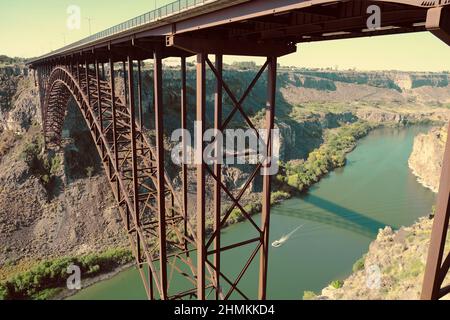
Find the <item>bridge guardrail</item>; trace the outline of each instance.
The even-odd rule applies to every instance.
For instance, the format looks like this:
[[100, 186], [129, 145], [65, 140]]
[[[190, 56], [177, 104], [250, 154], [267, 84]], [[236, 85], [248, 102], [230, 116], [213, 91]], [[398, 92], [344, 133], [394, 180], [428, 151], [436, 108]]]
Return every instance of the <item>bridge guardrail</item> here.
[[178, 0], [161, 7], [136, 17], [97, 33], [59, 49], [51, 52], [51, 54], [57, 54], [76, 47], [121, 33], [128, 30], [153, 22], [155, 22], [159, 20], [205, 4], [220, 1], [218, 0]]

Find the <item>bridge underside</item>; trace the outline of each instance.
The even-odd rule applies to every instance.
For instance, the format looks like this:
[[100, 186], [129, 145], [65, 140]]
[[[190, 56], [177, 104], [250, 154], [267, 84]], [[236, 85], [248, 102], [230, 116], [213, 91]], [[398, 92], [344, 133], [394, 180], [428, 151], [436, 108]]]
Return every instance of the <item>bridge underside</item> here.
[[[256, 221], [245, 205], [245, 197], [255, 180], [271, 164], [262, 162], [254, 165], [247, 181], [239, 190], [230, 190], [224, 183], [221, 164], [196, 164], [196, 181], [189, 181], [187, 164], [181, 166], [181, 187], [174, 188], [168, 174], [164, 143], [164, 123], [166, 108], [163, 93], [162, 60], [167, 57], [178, 57], [180, 61], [180, 128], [192, 127], [186, 115], [195, 113], [195, 120], [202, 122], [201, 133], [210, 127], [223, 132], [237, 115], [245, 127], [258, 131], [245, 105], [246, 98], [265, 72], [267, 90], [264, 129], [272, 129], [274, 125], [277, 58], [296, 51], [297, 43], [424, 31], [429, 30], [446, 43], [450, 44], [449, 7], [439, 7], [437, 1], [331, 1], [255, 0], [237, 2], [233, 5], [186, 19], [169, 19], [165, 22], [135, 29], [36, 59], [30, 64], [37, 72], [46, 142], [49, 147], [59, 145], [61, 141], [61, 130], [69, 99], [74, 97], [90, 129], [120, 210], [149, 299], [179, 299], [189, 297], [201, 299], [266, 298], [268, 260], [271, 178], [262, 174], [261, 221]], [[450, 170], [450, 148], [448, 144], [422, 298], [438, 299], [450, 290], [441, 286], [450, 265], [450, 256], [443, 260], [445, 238], [449, 220]], [[241, 88], [242, 96], [237, 96], [223, 77], [223, 55], [264, 56], [266, 61], [247, 88]], [[221, 240], [221, 233], [237, 210], [245, 222], [254, 226], [254, 235], [247, 235], [240, 243], [224, 244]], [[248, 255], [236, 274], [229, 275], [220, 267], [224, 252], [242, 247], [249, 248]], [[191, 109], [187, 102], [186, 57], [196, 55], [196, 105]], [[257, 293], [250, 294], [240, 289], [239, 284], [259, 256], [259, 288]], [[153, 96], [151, 105], [144, 105], [142, 61], [152, 59]], [[381, 27], [374, 29], [367, 28], [368, 8], [375, 4], [381, 9]], [[207, 95], [214, 94], [214, 122], [207, 125], [205, 119]], [[188, 187], [192, 183], [196, 188], [195, 212], [189, 212]], [[214, 92], [206, 92], [206, 71], [213, 75]], [[264, 140], [267, 156], [271, 157], [273, 137], [269, 134]], [[207, 178], [213, 182], [211, 206], [207, 205]], [[182, 288], [171, 286], [176, 278], [185, 280]], [[116, 87], [119, 79], [125, 86], [120, 92]], [[152, 114], [154, 121], [146, 120], [144, 114]], [[232, 111], [225, 115], [225, 103]], [[203, 141], [196, 141], [204, 150]]]
[[[127, 31], [52, 55], [34, 60], [33, 64], [48, 63], [53, 60], [74, 59], [83, 61], [91, 55], [91, 63], [94, 59], [93, 51], [98, 62], [108, 62], [111, 57], [115, 61], [121, 61], [130, 54], [137, 60], [152, 59], [154, 50], [159, 47], [162, 57], [181, 57], [201, 52], [215, 54], [262, 56], [291, 53], [295, 44], [307, 42], [417, 32], [431, 30], [432, 26], [427, 27], [427, 17], [430, 7], [434, 7], [437, 1], [398, 0], [386, 1], [373, 0], [343, 1], [320, 0], [314, 2], [302, 0], [281, 0], [277, 1], [256, 0], [252, 1], [234, 1], [243, 3], [186, 20], [170, 22], [176, 18], [169, 19], [164, 25], [158, 24], [149, 29], [141, 27]], [[370, 14], [366, 10], [372, 5], [377, 5], [381, 11], [381, 26], [376, 29], [369, 29], [366, 23]], [[429, 6], [417, 6], [418, 3], [429, 2]], [[79, 59], [80, 54], [83, 58]]]

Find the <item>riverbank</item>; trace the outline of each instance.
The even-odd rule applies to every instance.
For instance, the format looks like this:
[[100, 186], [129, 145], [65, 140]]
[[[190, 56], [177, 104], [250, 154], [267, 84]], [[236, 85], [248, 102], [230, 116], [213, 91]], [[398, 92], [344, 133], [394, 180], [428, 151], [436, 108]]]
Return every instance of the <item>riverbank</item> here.
[[327, 174], [337, 168], [344, 167], [346, 163], [346, 155], [356, 148], [358, 140], [368, 135], [373, 130], [381, 126], [364, 121], [359, 121], [354, 123], [344, 125], [341, 127], [327, 131], [325, 138], [325, 142], [318, 148], [311, 152], [306, 160], [295, 160], [281, 165], [282, 168], [276, 178], [278, 183], [275, 188], [290, 193], [300, 193], [305, 192], [314, 184], [320, 181]]
[[436, 193], [438, 192], [443, 159], [447, 137], [447, 126], [442, 127], [434, 127], [427, 133], [418, 135], [414, 141], [413, 151], [409, 159], [408, 164], [413, 173], [417, 178], [419, 183]]
[[[330, 300], [415, 300], [420, 298], [433, 220], [426, 217], [420, 219], [412, 226], [404, 227], [397, 231], [387, 227], [380, 231], [376, 239], [371, 244], [367, 254], [355, 263], [352, 275], [340, 282], [340, 286], [334, 288], [331, 284], [318, 295], [310, 292], [306, 293], [305, 298], [309, 299]], [[443, 284], [445, 286], [450, 284], [450, 277], [447, 277]], [[447, 238], [446, 248], [450, 248], [450, 237]]]
[[6, 280], [0, 283], [0, 300], [25, 300], [29, 299], [38, 300], [45, 300], [59, 296], [63, 297], [69, 293], [65, 292], [66, 282], [68, 275], [67, 271], [69, 266], [73, 265], [79, 267], [84, 281], [89, 285], [109, 278], [122, 270], [134, 260], [130, 250], [119, 248], [110, 250], [100, 253], [96, 253], [75, 257], [66, 257], [45, 261], [41, 261], [29, 270], [25, 272], [17, 274]]
[[[328, 130], [325, 137], [324, 142], [320, 147], [310, 152], [309, 157], [305, 160], [297, 160], [286, 163], [280, 162], [279, 166], [280, 170], [276, 177], [272, 180], [273, 186], [272, 190], [278, 190], [271, 193], [271, 206], [279, 204], [297, 195], [307, 192], [311, 187], [336, 168], [344, 167], [346, 163], [346, 155], [351, 152], [356, 148], [358, 140], [366, 136], [373, 130], [382, 126], [363, 121], [357, 121], [337, 128]], [[234, 208], [227, 221], [229, 226], [242, 221], [246, 219], [239, 208]], [[244, 206], [244, 210], [250, 215], [254, 215], [260, 213], [262, 208], [261, 203], [250, 203]], [[213, 225], [212, 221], [208, 221], [206, 226], [208, 234], [212, 232]]]
[[[111, 271], [106, 273], [102, 273], [96, 276], [82, 280], [82, 289], [88, 288], [100, 282], [105, 281], [129, 269], [134, 267], [134, 261], [126, 264], [118, 266]], [[79, 290], [70, 290], [66, 288], [61, 288], [60, 292], [49, 299], [54, 300], [63, 300], [77, 294]]]

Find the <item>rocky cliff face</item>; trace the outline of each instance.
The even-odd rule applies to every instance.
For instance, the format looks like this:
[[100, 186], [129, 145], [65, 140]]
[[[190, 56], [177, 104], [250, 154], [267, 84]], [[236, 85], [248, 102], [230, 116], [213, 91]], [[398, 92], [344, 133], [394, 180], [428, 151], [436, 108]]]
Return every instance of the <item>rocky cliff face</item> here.
[[28, 73], [24, 67], [4, 67], [0, 69], [0, 133], [4, 130], [22, 131], [22, 126], [26, 127], [29, 126], [31, 120], [35, 115], [33, 105], [36, 105], [36, 92], [33, 88], [34, 86], [33, 79], [27, 76]]
[[[11, 266], [20, 266], [40, 259], [105, 250], [110, 247], [122, 246], [127, 244], [121, 220], [107, 181], [101, 170], [97, 157], [86, 156], [92, 154], [89, 149], [94, 147], [87, 128], [75, 106], [71, 103], [64, 127], [65, 137], [63, 147], [51, 155], [46, 155], [38, 142], [41, 137], [39, 103], [33, 77], [28, 75], [25, 69], [7, 69], [0, 69], [0, 99], [1, 103], [0, 118], [0, 268]], [[27, 159], [30, 151], [35, 158], [41, 159]], [[5, 275], [0, 269], [0, 278]]]
[[369, 72], [318, 70], [294, 70], [284, 70], [284, 76], [279, 79], [282, 91], [288, 101], [294, 104], [311, 101], [334, 102], [350, 102], [350, 101], [411, 104], [432, 105], [442, 103], [450, 103], [450, 89], [449, 84], [450, 74], [444, 73], [412, 73], [391, 71], [387, 72]]
[[[101, 250], [114, 246], [126, 244], [126, 238], [118, 212], [88, 131], [75, 105], [70, 104], [64, 127], [64, 142], [62, 148], [54, 154], [46, 156], [41, 148], [33, 151], [46, 164], [38, 168], [23, 156], [30, 147], [37, 148], [36, 139], [40, 134], [40, 115], [37, 91], [32, 77], [28, 75], [25, 68], [8, 67], [0, 69], [0, 266], [18, 263], [22, 261]], [[439, 90], [440, 103], [446, 103], [450, 87], [420, 87], [426, 91], [415, 93], [420, 99], [412, 100], [415, 108], [398, 108], [412, 97], [404, 95], [389, 77], [380, 78], [374, 75], [369, 77], [352, 74], [325, 75], [316, 73], [301, 74], [289, 71], [279, 73], [276, 122], [281, 131], [282, 145], [281, 155], [283, 160], [306, 158], [309, 152], [322, 144], [324, 131], [362, 119], [379, 123], [406, 123], [427, 119], [442, 121], [448, 118], [448, 110], [435, 105], [421, 112], [417, 101], [430, 101], [434, 91]], [[179, 126], [179, 74], [177, 70], [165, 70], [166, 133]], [[254, 117], [255, 123], [263, 117], [266, 89], [264, 79], [256, 85], [243, 106]], [[238, 98], [253, 78], [255, 72], [251, 70], [227, 70], [223, 75]], [[229, 167], [224, 174], [226, 184], [238, 189], [249, 174]], [[143, 77], [144, 85], [144, 106], [152, 105], [151, 72], [147, 70]], [[194, 73], [188, 72], [188, 109], [190, 118], [194, 113], [190, 112], [195, 104]], [[146, 107], [144, 111], [149, 126], [154, 125], [150, 108]], [[224, 114], [228, 114], [232, 108], [231, 100], [225, 98]], [[242, 117], [237, 117], [231, 124], [241, 128], [243, 121]], [[214, 82], [210, 77], [206, 88], [212, 93]], [[213, 109], [208, 107], [207, 120], [212, 123]], [[331, 101], [339, 101], [340, 106], [327, 105]], [[118, 82], [118, 92], [123, 91], [123, 83]], [[190, 185], [191, 196], [195, 191], [195, 185]], [[208, 96], [208, 106], [212, 105], [212, 97]]]
[[369, 122], [381, 124], [408, 125], [415, 124], [428, 121], [437, 123], [446, 122], [449, 117], [449, 113], [447, 110], [437, 109], [438, 110], [423, 111], [426, 109], [418, 110], [401, 110], [397, 111], [391, 110], [382, 110], [375, 108], [370, 107], [362, 109], [355, 111], [358, 118]]
[[[287, 71], [291, 71], [295, 73], [294, 78], [300, 83], [299, 87], [301, 86], [306, 87], [310, 84], [314, 84], [319, 85], [323, 81], [319, 88], [324, 89], [333, 88], [332, 83], [338, 82], [351, 84], [364, 85], [381, 88], [392, 89], [399, 92], [403, 92], [409, 90], [427, 86], [432, 87], [447, 87], [450, 82], [450, 74], [446, 72], [439, 73], [423, 72], [381, 71], [375, 72], [362, 72], [350, 70], [344, 71], [330, 70], [314, 70], [302, 69], [300, 70], [292, 69]], [[324, 83], [329, 83], [325, 87]]]
[[[50, 193], [44, 186], [41, 180], [32, 173], [29, 166], [22, 160], [17, 158], [12, 154], [3, 159], [0, 168], [1, 172], [0, 177], [0, 265], [23, 262], [25, 261], [66, 255], [99, 251], [116, 244], [122, 246], [125, 242], [121, 222], [106, 179], [103, 175], [80, 179], [71, 183], [60, 180], [58, 184], [58, 191]], [[59, 172], [56, 177], [64, 178], [64, 172]]]
[[324, 132], [328, 129], [333, 129], [341, 126], [344, 124], [353, 123], [357, 121], [358, 117], [352, 113], [343, 111], [338, 113], [326, 112], [309, 115], [307, 118], [299, 120], [291, 119], [278, 119], [276, 125], [280, 132], [281, 147], [280, 150], [280, 158], [284, 161], [299, 159], [305, 159], [311, 151], [319, 147], [324, 141]]
[[444, 151], [447, 138], [446, 126], [441, 128], [433, 128], [428, 134], [420, 134], [415, 138], [414, 143], [413, 151], [409, 159], [409, 166], [414, 174], [418, 177], [418, 181], [426, 187], [430, 189], [434, 192], [438, 192]]
[[[354, 265], [354, 273], [345, 280], [341, 288], [326, 287], [316, 299], [373, 300], [402, 300], [419, 299], [420, 296], [433, 220], [428, 218], [423, 218], [411, 227], [402, 228], [395, 233], [389, 226], [380, 231], [376, 240], [372, 242], [367, 255]], [[444, 286], [450, 284], [450, 275], [444, 280]], [[450, 240], [447, 236], [447, 253], [450, 248]]]

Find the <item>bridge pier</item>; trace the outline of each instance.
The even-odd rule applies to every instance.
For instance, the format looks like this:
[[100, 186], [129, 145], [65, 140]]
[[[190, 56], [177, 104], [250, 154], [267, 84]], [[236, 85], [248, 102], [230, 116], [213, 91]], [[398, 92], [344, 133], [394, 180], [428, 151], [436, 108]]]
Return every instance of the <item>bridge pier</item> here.
[[159, 225], [159, 234], [160, 268], [161, 294], [161, 299], [167, 299], [167, 269], [166, 220], [165, 195], [165, 179], [164, 156], [164, 138], [163, 115], [163, 110], [162, 59], [160, 50], [155, 50], [153, 62], [154, 64], [154, 103], [155, 121], [156, 143], [156, 156], [157, 186], [156, 184], [157, 192], [158, 215]]
[[[214, 230], [220, 230], [221, 222], [221, 214], [222, 210], [221, 201], [221, 187], [219, 183], [222, 179], [222, 165], [219, 163], [214, 163], [214, 175], [217, 177], [214, 181], [214, 194], [213, 198], [214, 206]], [[216, 78], [214, 98], [214, 128], [217, 134], [221, 129], [223, 114], [223, 90], [220, 81]], [[215, 284], [216, 288], [215, 293], [216, 300], [220, 300], [223, 296], [221, 289], [221, 282], [220, 278], [221, 266], [221, 256], [220, 252], [221, 244], [221, 234], [219, 231], [214, 242], [214, 247], [215, 253], [214, 258], [215, 280]], [[215, 54], [215, 66], [218, 74], [221, 78], [223, 74], [223, 56], [220, 54]], [[218, 143], [216, 143], [215, 149], [216, 157], [220, 156]]]
[[[260, 277], [259, 282], [259, 299], [264, 300], [267, 298], [267, 281], [268, 263], [269, 237], [270, 215], [271, 183], [271, 174], [268, 172], [271, 165], [271, 161], [264, 164], [263, 189], [263, 201], [261, 223], [261, 229], [262, 233], [261, 238], [262, 243], [260, 251], [260, 269], [259, 273]], [[274, 128], [275, 110], [276, 90], [277, 58], [275, 57], [268, 57], [268, 64], [267, 98], [266, 113], [266, 124], [267, 128], [266, 155], [272, 161], [273, 145], [273, 140], [272, 131]]]
[[205, 221], [206, 217], [205, 210], [205, 166], [203, 162], [203, 154], [204, 146], [203, 139], [205, 128], [205, 115], [206, 93], [206, 57], [204, 53], [197, 54], [196, 69], [196, 96], [196, 115], [197, 127], [195, 128], [196, 132], [196, 142], [195, 159], [197, 174], [197, 210], [196, 214], [197, 232], [197, 296], [198, 300], [205, 300], [205, 284], [206, 286], [205, 273], [206, 261], [207, 257], [205, 243]]
[[[450, 269], [450, 253], [444, 258], [446, 240], [449, 226], [450, 210], [450, 125], [449, 125], [442, 169], [439, 190], [437, 198], [436, 208], [428, 254], [421, 296], [425, 300], [436, 300], [441, 298], [450, 293], [450, 286], [442, 288], [445, 279]], [[436, 7], [428, 10], [426, 25], [427, 29], [446, 44], [450, 46], [450, 12], [449, 7]]]
[[[205, 267], [209, 265], [214, 271], [214, 280], [212, 284], [215, 288], [216, 298], [230, 299], [235, 292], [243, 298], [249, 297], [237, 287], [258, 254], [260, 258], [258, 299], [265, 299], [267, 295], [267, 272], [269, 243], [270, 189], [271, 178], [268, 171], [271, 164], [270, 161], [258, 164], [238, 194], [237, 196], [223, 184], [221, 177], [221, 165], [216, 159], [212, 169], [203, 161], [197, 164], [197, 236], [198, 276], [197, 294], [199, 299], [205, 299], [204, 289], [207, 285], [204, 278]], [[209, 59], [208, 55], [203, 53], [197, 53], [197, 121], [202, 123], [201, 127], [197, 129], [197, 161], [202, 158], [204, 149], [202, 138], [205, 131], [204, 125], [205, 107], [205, 83], [206, 65], [213, 72], [216, 81], [215, 92], [214, 125], [216, 133], [225, 131], [235, 115], [240, 114], [250, 128], [254, 130], [259, 139], [262, 139], [243, 107], [244, 102], [263, 73], [267, 70], [266, 130], [268, 134], [264, 143], [266, 147], [265, 154], [269, 160], [272, 156], [272, 130], [274, 126], [277, 58], [269, 55], [266, 62], [261, 68], [240, 99], [236, 97], [222, 77], [222, 53], [215, 53], [216, 60], [214, 65]], [[247, 223], [251, 223], [257, 231], [257, 236], [222, 248], [220, 238], [221, 233], [226, 226], [230, 215], [235, 209], [239, 210]], [[251, 244], [257, 245], [244, 264], [236, 279], [232, 281], [222, 272], [220, 264], [222, 253], [228, 250], [250, 245]], [[262, 212], [261, 225], [257, 224], [241, 203], [243, 196], [249, 189], [258, 174], [263, 174], [263, 189], [261, 203]], [[204, 202], [205, 186], [204, 181], [207, 174], [214, 180], [214, 197], [213, 201], [214, 219], [214, 231], [209, 239], [205, 239], [205, 206]], [[233, 105], [233, 109], [223, 122], [222, 117], [222, 90], [225, 90]], [[223, 212], [221, 208], [221, 192], [226, 193], [233, 203]], [[221, 279], [226, 282], [229, 288], [226, 292], [222, 291]], [[215, 258], [213, 263], [207, 259], [211, 254]], [[214, 250], [208, 250], [212, 243], [214, 243]], [[214, 143], [219, 143], [217, 138]], [[218, 148], [216, 144], [216, 153]], [[198, 148], [202, 144], [202, 148]]]
[[439, 189], [437, 200], [436, 210], [433, 225], [432, 232], [427, 261], [421, 298], [427, 300], [436, 300], [441, 298], [450, 292], [450, 286], [441, 289], [444, 280], [449, 270], [450, 264], [450, 253], [444, 260], [445, 244], [449, 225], [450, 209], [450, 127], [449, 125], [448, 136], [445, 150]]

